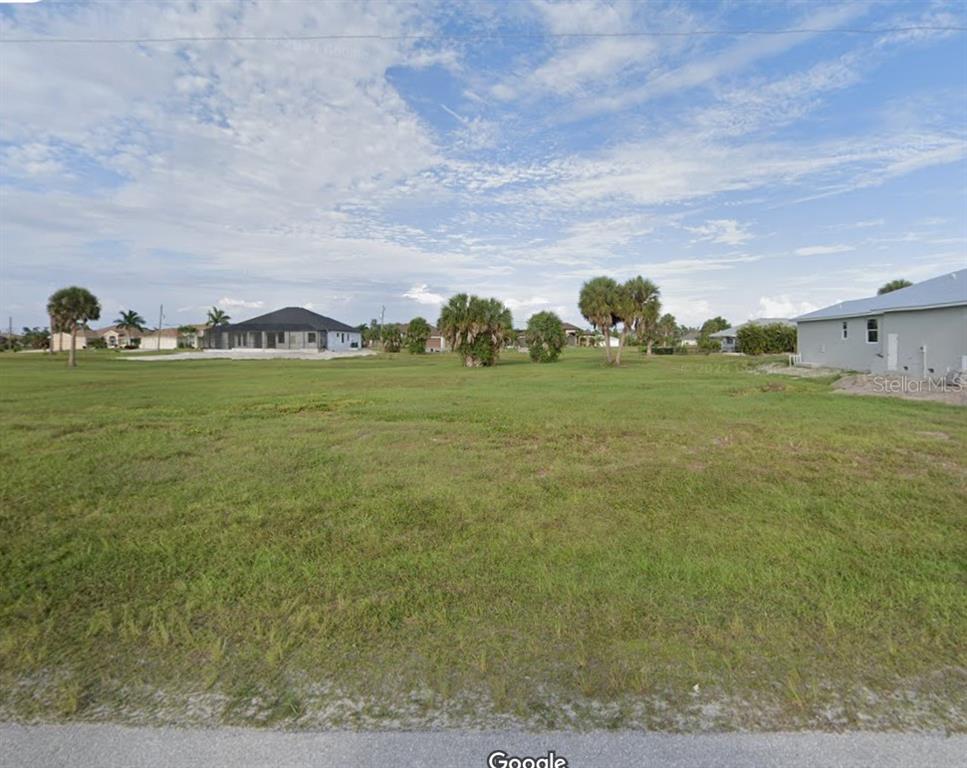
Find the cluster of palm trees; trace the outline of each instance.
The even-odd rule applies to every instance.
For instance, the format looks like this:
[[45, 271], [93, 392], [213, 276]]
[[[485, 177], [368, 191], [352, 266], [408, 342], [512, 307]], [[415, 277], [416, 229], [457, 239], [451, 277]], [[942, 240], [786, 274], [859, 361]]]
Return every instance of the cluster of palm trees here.
[[489, 366], [495, 364], [501, 349], [514, 335], [512, 314], [504, 304], [495, 298], [482, 298], [463, 293], [453, 296], [442, 309], [437, 325], [450, 348], [462, 356], [467, 367]]
[[[596, 277], [584, 283], [579, 296], [579, 308], [582, 314], [596, 329], [604, 334], [604, 345], [607, 364], [620, 366], [622, 351], [629, 337], [646, 344], [649, 355], [655, 340], [663, 331], [659, 288], [655, 283], [639, 275], [621, 284], [607, 276]], [[613, 360], [611, 350], [611, 337], [617, 330], [619, 334], [619, 343]], [[674, 324], [674, 318], [669, 315], [670, 321]], [[665, 326], [669, 320], [665, 319]]]

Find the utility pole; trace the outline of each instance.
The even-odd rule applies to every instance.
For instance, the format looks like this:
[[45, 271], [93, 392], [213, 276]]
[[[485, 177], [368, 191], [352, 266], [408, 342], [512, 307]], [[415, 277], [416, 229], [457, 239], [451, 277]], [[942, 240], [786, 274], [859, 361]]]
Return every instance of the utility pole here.
[[161, 334], [163, 322], [164, 313], [163, 312], [163, 303], [159, 310], [159, 317], [157, 341], [157, 350], [160, 351], [161, 343]]

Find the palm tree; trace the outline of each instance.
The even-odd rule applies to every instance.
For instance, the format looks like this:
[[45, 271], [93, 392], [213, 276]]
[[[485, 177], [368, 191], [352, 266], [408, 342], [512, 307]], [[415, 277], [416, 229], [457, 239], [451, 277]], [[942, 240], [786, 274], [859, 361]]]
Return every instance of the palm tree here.
[[144, 332], [146, 322], [140, 314], [133, 310], [121, 311], [119, 318], [115, 320], [115, 326], [126, 333], [129, 345], [133, 343], [133, 332]]
[[465, 366], [470, 367], [489, 366], [495, 363], [508, 336], [514, 332], [511, 312], [498, 300], [493, 298], [485, 299], [461, 293], [453, 297], [442, 309], [437, 325], [449, 345], [463, 356]]
[[654, 328], [657, 324], [660, 307], [660, 290], [655, 283], [639, 275], [630, 279], [622, 286], [619, 294], [623, 297], [621, 311], [624, 327], [619, 345], [616, 363], [620, 365], [621, 352], [628, 334], [633, 332], [640, 339], [648, 335], [648, 354], [650, 354]]
[[914, 285], [913, 283], [905, 279], [896, 279], [890, 281], [885, 284], [878, 290], [877, 295], [881, 295]]
[[680, 328], [674, 315], [667, 313], [660, 317], [657, 324], [657, 334], [662, 346], [667, 347], [676, 347], [681, 336]]
[[52, 323], [51, 332], [63, 332], [70, 331], [71, 339], [68, 361], [68, 367], [76, 367], [76, 336], [78, 329], [91, 320], [97, 320], [100, 316], [101, 307], [96, 297], [86, 289], [74, 285], [57, 291], [49, 297], [47, 311]]
[[231, 318], [224, 310], [213, 306], [208, 312], [207, 321], [212, 326], [227, 324]]
[[618, 285], [613, 279], [605, 276], [600, 276], [587, 281], [582, 287], [579, 297], [579, 308], [584, 318], [604, 334], [604, 342], [607, 364], [611, 364], [610, 338], [612, 329], [617, 321], [613, 311]]

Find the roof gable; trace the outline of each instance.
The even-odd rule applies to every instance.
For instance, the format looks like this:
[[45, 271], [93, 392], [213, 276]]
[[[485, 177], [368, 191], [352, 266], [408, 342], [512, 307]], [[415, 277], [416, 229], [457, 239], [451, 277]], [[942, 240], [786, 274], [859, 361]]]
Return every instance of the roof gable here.
[[878, 314], [895, 311], [914, 310], [937, 307], [967, 305], [967, 269], [963, 269], [884, 294], [866, 298], [842, 302], [798, 317], [796, 322]]

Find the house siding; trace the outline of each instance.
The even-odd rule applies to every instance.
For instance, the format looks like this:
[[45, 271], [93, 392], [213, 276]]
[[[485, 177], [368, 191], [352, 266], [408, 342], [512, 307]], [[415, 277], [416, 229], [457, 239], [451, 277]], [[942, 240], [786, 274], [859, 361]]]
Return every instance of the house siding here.
[[334, 351], [339, 351], [362, 348], [362, 337], [360, 332], [348, 331], [327, 331], [326, 349]]
[[[922, 377], [964, 369], [967, 356], [967, 306], [892, 312], [884, 314], [801, 322], [797, 325], [798, 349], [803, 362], [807, 363], [879, 374], [894, 373]], [[897, 335], [897, 358], [895, 367], [890, 369], [888, 363], [889, 334]], [[867, 320], [878, 319], [879, 337], [876, 343], [867, 343]], [[848, 336], [844, 341], [841, 335], [843, 322], [847, 322]], [[927, 347], [925, 369], [923, 347]]]

